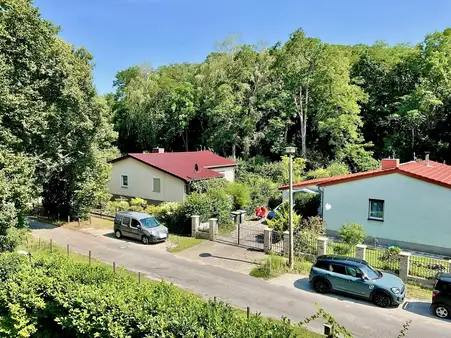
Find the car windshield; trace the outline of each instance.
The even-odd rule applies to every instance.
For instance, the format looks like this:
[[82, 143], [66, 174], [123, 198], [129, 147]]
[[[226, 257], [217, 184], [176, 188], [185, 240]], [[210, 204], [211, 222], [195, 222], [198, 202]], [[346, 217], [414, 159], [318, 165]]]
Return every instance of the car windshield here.
[[158, 221], [154, 218], [153, 217], [149, 217], [147, 218], [141, 219], [140, 221], [143, 227], [147, 228], [151, 228], [158, 227], [159, 225]]
[[382, 274], [370, 266], [368, 265], [366, 265], [361, 267], [361, 270], [364, 274], [367, 277], [371, 280], [376, 279], [378, 279], [382, 277]]

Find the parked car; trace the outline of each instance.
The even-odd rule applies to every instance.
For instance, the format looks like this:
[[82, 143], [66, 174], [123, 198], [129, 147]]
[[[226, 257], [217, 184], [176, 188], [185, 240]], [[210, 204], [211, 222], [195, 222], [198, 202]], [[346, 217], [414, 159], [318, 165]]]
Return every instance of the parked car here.
[[373, 301], [379, 307], [398, 306], [403, 303], [406, 293], [406, 289], [402, 280], [397, 276], [387, 273], [378, 271], [371, 267], [366, 261], [350, 257], [333, 255], [324, 255], [318, 257], [317, 261], [311, 269], [309, 277], [309, 281], [315, 290], [319, 293], [326, 293], [334, 291], [344, 293]]
[[280, 204], [276, 207], [266, 215], [266, 218], [269, 220], [274, 219], [277, 215], [277, 211], [281, 208], [282, 204]]
[[139, 240], [144, 244], [160, 242], [165, 241], [168, 236], [168, 229], [162, 225], [152, 216], [145, 213], [129, 211], [121, 211], [116, 214], [114, 222], [114, 232], [116, 238], [127, 237]]
[[432, 299], [431, 310], [435, 315], [441, 318], [451, 318], [451, 273], [440, 273], [437, 274], [432, 295]]

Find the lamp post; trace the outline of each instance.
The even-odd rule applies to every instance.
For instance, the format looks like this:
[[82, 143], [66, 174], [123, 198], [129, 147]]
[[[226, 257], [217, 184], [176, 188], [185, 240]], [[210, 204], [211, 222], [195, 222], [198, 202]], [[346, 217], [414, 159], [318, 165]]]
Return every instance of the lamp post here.
[[293, 186], [292, 177], [292, 159], [294, 152], [295, 154], [296, 148], [294, 147], [286, 147], [286, 154], [288, 154], [289, 158], [289, 239], [290, 237], [289, 246], [289, 265], [290, 269], [293, 269], [294, 264], [293, 231], [293, 189], [292, 184]]

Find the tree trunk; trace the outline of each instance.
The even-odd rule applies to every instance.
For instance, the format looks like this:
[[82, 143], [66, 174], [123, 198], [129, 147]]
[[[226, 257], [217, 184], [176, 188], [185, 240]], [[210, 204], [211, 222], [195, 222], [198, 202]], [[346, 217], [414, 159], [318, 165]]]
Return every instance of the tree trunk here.
[[236, 157], [236, 145], [234, 142], [232, 145], [232, 157], [235, 161]]
[[185, 138], [185, 142], [184, 140], [185, 144], [185, 149], [187, 153], [189, 151], [188, 138], [188, 128], [185, 132], [186, 137]]
[[412, 131], [411, 147], [412, 155], [413, 153], [413, 158], [415, 159], [414, 143], [415, 133], [415, 131], [413, 127], [411, 131]]

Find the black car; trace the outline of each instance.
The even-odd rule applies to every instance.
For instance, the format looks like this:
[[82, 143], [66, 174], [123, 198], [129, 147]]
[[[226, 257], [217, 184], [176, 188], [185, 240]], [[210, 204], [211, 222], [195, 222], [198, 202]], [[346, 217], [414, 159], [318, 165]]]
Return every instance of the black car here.
[[447, 318], [451, 317], [451, 273], [440, 273], [437, 274], [433, 292], [432, 297], [431, 311], [437, 316], [441, 318]]

